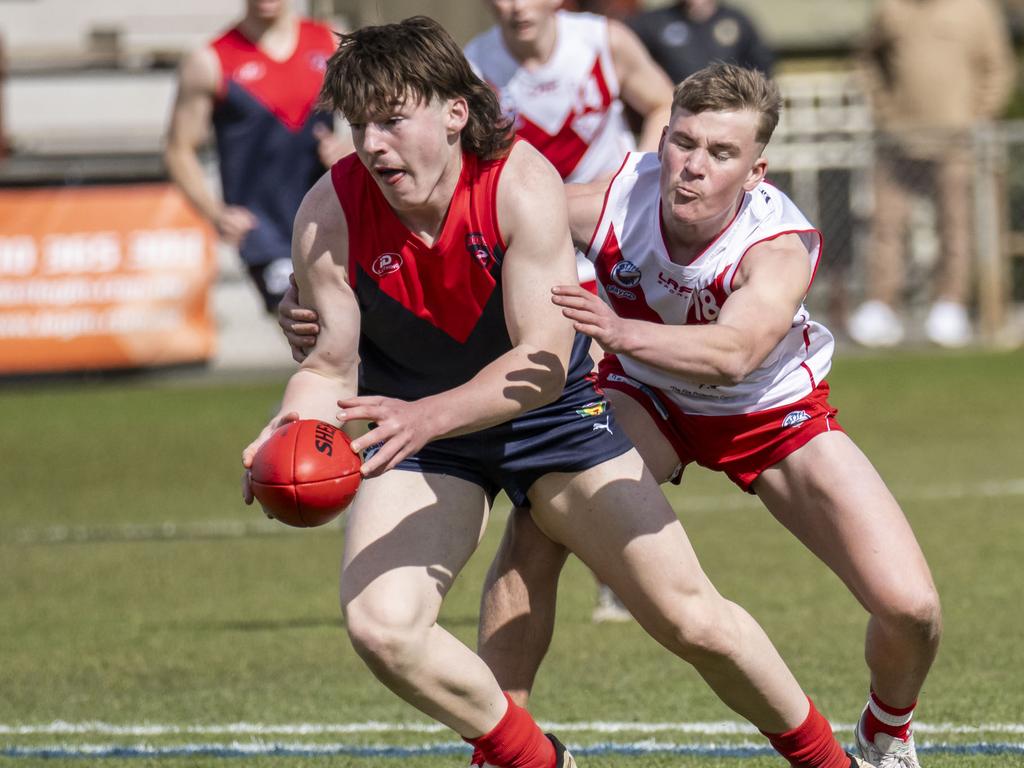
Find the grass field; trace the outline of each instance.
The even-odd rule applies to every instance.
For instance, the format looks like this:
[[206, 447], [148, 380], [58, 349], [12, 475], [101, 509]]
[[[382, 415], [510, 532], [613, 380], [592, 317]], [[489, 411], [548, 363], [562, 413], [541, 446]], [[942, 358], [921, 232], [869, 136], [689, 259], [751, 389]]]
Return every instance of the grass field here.
[[[0, 397], [0, 766], [195, 766], [222, 763], [262, 766], [465, 766], [467, 748], [379, 686], [348, 646], [337, 610], [336, 586], [341, 528], [294, 531], [266, 520], [238, 500], [239, 454], [280, 394], [281, 377], [249, 382], [150, 377], [141, 379], [4, 386]], [[1024, 354], [970, 353], [840, 358], [830, 379], [841, 422], [877, 464], [903, 504], [929, 558], [944, 602], [946, 632], [942, 651], [922, 697], [917, 734], [926, 768], [1024, 766], [1024, 616], [1022, 612], [1024, 521]], [[573, 560], [561, 584], [558, 629], [531, 707], [573, 747], [583, 768], [780, 766], [761, 739], [716, 700], [696, 675], [629, 624], [594, 626], [589, 621], [594, 589], [588, 573]], [[671, 498], [718, 588], [755, 613], [846, 744], [867, 692], [861, 645], [865, 615], [836, 580], [758, 506], [720, 477], [692, 468]], [[506, 503], [499, 502], [483, 545], [453, 589], [441, 622], [472, 644], [480, 582], [501, 530]]]

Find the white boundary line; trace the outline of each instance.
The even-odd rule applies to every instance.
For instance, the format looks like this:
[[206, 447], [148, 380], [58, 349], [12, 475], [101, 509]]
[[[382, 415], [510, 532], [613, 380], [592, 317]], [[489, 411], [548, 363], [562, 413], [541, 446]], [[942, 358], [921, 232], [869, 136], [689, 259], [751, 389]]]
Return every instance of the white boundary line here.
[[[93, 757], [146, 758], [150, 757], [205, 756], [221, 758], [264, 756], [286, 757], [340, 755], [385, 758], [404, 758], [443, 755], [469, 754], [469, 748], [463, 741], [407, 746], [385, 745], [369, 745], [363, 746], [340, 743], [264, 742], [263, 741], [216, 744], [153, 745], [147, 743], [127, 745], [82, 744], [78, 745], [0, 746], [0, 757], [46, 759]], [[775, 754], [764, 742], [712, 743], [680, 744], [647, 740], [630, 743], [604, 743], [580, 746], [567, 744], [575, 754], [583, 756], [606, 755], [638, 756], [654, 753], [699, 756], [731, 756], [742, 757]], [[971, 744], [955, 744], [941, 743], [918, 746], [919, 752], [926, 754], [997, 755], [1024, 754], [1024, 742], [997, 743], [982, 742]]]
[[[0, 735], [81, 735], [86, 734], [116, 736], [221, 735], [233, 736], [248, 735], [302, 735], [408, 733], [430, 734], [448, 732], [447, 727], [434, 723], [368, 721], [355, 723], [289, 723], [280, 724], [241, 722], [224, 724], [184, 725], [147, 723], [120, 724], [98, 721], [70, 722], [58, 720], [42, 724], [0, 724]], [[759, 733], [751, 724], [733, 721], [685, 722], [619, 722], [615, 721], [559, 722], [540, 722], [542, 729], [566, 733], [614, 734], [619, 733], [676, 733], [705, 736], [748, 735]], [[915, 734], [940, 736], [991, 734], [1024, 734], [1024, 723], [992, 723], [970, 724], [914, 722]], [[852, 732], [854, 723], [836, 723], [831, 726], [836, 733]]]
[[[303, 534], [304, 530], [289, 527], [270, 520], [257, 519], [253, 521], [201, 521], [186, 523], [133, 524], [129, 523], [101, 525], [31, 527], [15, 529], [12, 536], [13, 543], [22, 545], [33, 544], [81, 543], [117, 541], [184, 540], [218, 538], [241, 538], [253, 536], [270, 536]], [[971, 498], [1006, 498], [1024, 495], [1024, 478], [1001, 481], [985, 481], [973, 484], [957, 484], [941, 486], [920, 486], [894, 489], [895, 496], [901, 501], [932, 501]], [[754, 507], [757, 502], [746, 495], [737, 493], [683, 497], [679, 511], [730, 511]], [[338, 529], [333, 524], [324, 530]]]

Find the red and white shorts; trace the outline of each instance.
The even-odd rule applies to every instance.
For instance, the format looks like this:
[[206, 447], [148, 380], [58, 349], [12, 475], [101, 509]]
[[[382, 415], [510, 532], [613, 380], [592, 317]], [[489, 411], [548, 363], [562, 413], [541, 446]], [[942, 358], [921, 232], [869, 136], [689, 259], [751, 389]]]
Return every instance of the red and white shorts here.
[[830, 431], [845, 431], [835, 419], [837, 410], [828, 403], [829, 385], [823, 380], [804, 399], [779, 407], [756, 412], [724, 416], [693, 415], [683, 412], [663, 390], [645, 384], [627, 375], [616, 357], [607, 354], [599, 364], [599, 383], [602, 388], [622, 392], [643, 406], [675, 451], [680, 461], [680, 470], [671, 481], [678, 483], [686, 466], [692, 462], [716, 471], [722, 471], [743, 490], [752, 494], [751, 485], [764, 470], [778, 463], [818, 435]]

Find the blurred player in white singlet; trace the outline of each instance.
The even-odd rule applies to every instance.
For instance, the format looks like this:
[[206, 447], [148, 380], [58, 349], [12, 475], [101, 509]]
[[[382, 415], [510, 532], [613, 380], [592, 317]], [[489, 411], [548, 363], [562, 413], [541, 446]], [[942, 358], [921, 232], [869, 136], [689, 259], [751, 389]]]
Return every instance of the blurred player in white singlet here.
[[[567, 182], [591, 182], [614, 172], [627, 152], [638, 147], [624, 119], [624, 106], [630, 106], [642, 119], [638, 149], [653, 151], [670, 112], [672, 86], [666, 74], [657, 66], [635, 34], [620, 22], [595, 14], [559, 11], [560, 0], [487, 0], [498, 23], [469, 42], [464, 53], [479, 75], [497, 90], [503, 110], [514, 117], [517, 136], [536, 146]], [[593, 266], [579, 253], [577, 263], [581, 284], [593, 288]]]

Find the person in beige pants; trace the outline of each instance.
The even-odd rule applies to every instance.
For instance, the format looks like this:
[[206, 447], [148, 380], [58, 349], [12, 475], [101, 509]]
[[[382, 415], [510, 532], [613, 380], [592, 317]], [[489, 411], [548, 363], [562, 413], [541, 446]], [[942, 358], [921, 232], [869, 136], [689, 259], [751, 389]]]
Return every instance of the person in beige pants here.
[[866, 80], [878, 129], [875, 171], [875, 210], [866, 264], [866, 300], [851, 316], [848, 330], [854, 340], [866, 346], [889, 346], [900, 342], [905, 334], [899, 305], [904, 288], [906, 227], [912, 196], [927, 195], [933, 197], [940, 247], [940, 260], [932, 288], [933, 302], [925, 322], [925, 333], [931, 341], [944, 346], [961, 346], [971, 340], [967, 309], [970, 287], [971, 233], [972, 130], [982, 122], [996, 118], [1004, 106], [1013, 83], [1013, 59], [1005, 20], [994, 0], [881, 0], [876, 7], [865, 45]]

